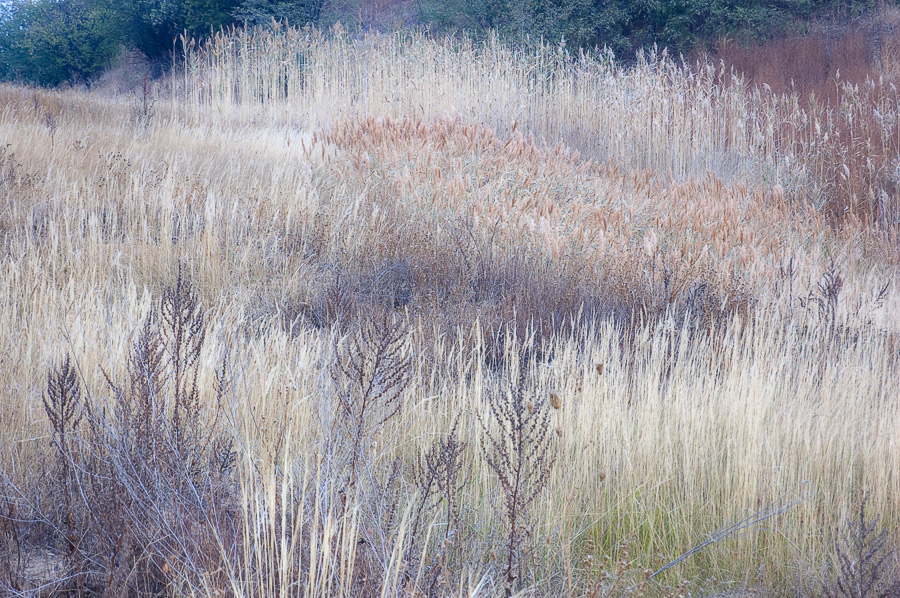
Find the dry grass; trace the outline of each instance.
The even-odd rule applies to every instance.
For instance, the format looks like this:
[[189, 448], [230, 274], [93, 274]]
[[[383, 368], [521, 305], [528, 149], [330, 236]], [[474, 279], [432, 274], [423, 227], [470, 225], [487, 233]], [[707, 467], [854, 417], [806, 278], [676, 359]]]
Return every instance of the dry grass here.
[[[196, 595], [496, 595], [509, 583], [539, 595], [618, 593], [724, 526], [785, 497], [802, 495], [804, 502], [754, 528], [712, 545], [639, 587], [654, 596], [686, 579], [693, 591], [755, 585], [780, 593], [815, 576], [862, 496], [891, 534], [900, 527], [896, 392], [898, 340], [896, 189], [885, 184], [877, 210], [865, 202], [836, 218], [828, 185], [840, 151], [852, 152], [871, 186], [899, 151], [870, 124], [876, 111], [886, 123], [900, 114], [893, 91], [845, 91], [843, 111], [816, 113], [793, 99], [735, 82], [713, 67], [684, 68], [663, 57], [646, 57], [627, 70], [601, 54], [572, 59], [552, 48], [526, 55], [493, 41], [482, 48], [401, 34], [359, 39], [290, 30], [272, 34], [239, 32], [188, 52], [184, 76], [158, 97], [116, 98], [0, 87], [0, 307], [0, 582], [5, 593], [98, 591], [115, 576], [118, 591]], [[127, 556], [97, 540], [95, 494], [64, 493], [76, 518], [46, 505], [59, 442], [44, 413], [48, 371], [71, 355], [85, 404], [112, 406], [120, 398], [108, 382], [134, 379], [134, 343], [154, 305], [181, 273], [188, 277], [205, 313], [205, 342], [196, 357], [199, 420], [212, 419], [234, 442], [235, 468], [207, 495], [194, 467], [166, 469], [180, 485], [178, 508], [153, 495], [119, 518], [143, 522]], [[509, 577], [501, 486], [477, 447], [499, 429], [487, 412], [511, 387], [535, 397], [524, 409], [548, 408], [555, 465], [526, 513]], [[416, 493], [424, 458], [452, 440], [458, 487], [422, 503]], [[409, 369], [397, 385], [379, 353]], [[359, 397], [369, 397], [379, 415], [366, 422]], [[67, 524], [86, 533], [73, 550]], [[513, 379], [517, 362], [528, 369], [527, 383]], [[94, 480], [65, 466], [65, 480]], [[89, 574], [69, 577], [78, 561]], [[372, 320], [386, 330], [363, 332]], [[382, 354], [378, 338], [394, 339]]]

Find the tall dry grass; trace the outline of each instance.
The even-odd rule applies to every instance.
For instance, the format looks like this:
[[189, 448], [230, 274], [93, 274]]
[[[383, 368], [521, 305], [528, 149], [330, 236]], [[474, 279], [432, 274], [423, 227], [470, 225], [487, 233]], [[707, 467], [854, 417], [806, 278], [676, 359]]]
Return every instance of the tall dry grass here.
[[[887, 530], [898, 530], [897, 314], [895, 229], [880, 212], [837, 220], [816, 201], [825, 129], [793, 100], [724, 79], [714, 68], [686, 69], [663, 57], [648, 57], [626, 70], [604, 55], [569, 58], [553, 47], [528, 56], [494, 41], [483, 47], [406, 35], [358, 38], [288, 30], [273, 34], [238, 32], [188, 52], [183, 80], [156, 101], [2, 87], [0, 178], [0, 472], [0, 584], [12, 595], [68, 590], [199, 595], [495, 595], [507, 586], [505, 520], [497, 482], [480, 449], [485, 433], [502, 429], [487, 416], [491, 401], [509, 391], [514, 363], [525, 363], [524, 391], [549, 411], [555, 465], [527, 511], [528, 534], [516, 559], [515, 586], [542, 595], [616, 593], [735, 520], [798, 496], [804, 501], [763, 523], [708, 547], [640, 587], [656, 595], [686, 579], [693, 592], [757, 585], [776, 592], [813, 591], [863, 493]], [[205, 343], [196, 360], [203, 410], [234, 441], [234, 467], [214, 488], [203, 464], [159, 474], [182, 483], [178, 509], [121, 485], [142, 509], [124, 511], [136, 529], [129, 555], [99, 537], [91, 471], [66, 470], [84, 488], [68, 514], [51, 507], [57, 448], [44, 412], [47, 373], [71, 354], [85, 404], [112, 407], [117, 399], [109, 384], [126, 380], [137, 333], [180, 271], [189, 277], [206, 315]], [[377, 340], [354, 343], [359, 326], [375, 318], [399, 328], [410, 374], [395, 401], [358, 436], [343, 418], [356, 396], [381, 397], [376, 365], [363, 365], [359, 387], [335, 374], [337, 365], [377, 353]], [[462, 450], [457, 508], [420, 509], [415, 463], [454, 429]], [[861, 94], [844, 99], [867, 114], [897, 114], [894, 99]], [[117, 445], [81, 427], [87, 446], [113, 455]], [[69, 539], [68, 521], [84, 535]]]
[[635, 170], [649, 168], [659, 175], [700, 178], [709, 172], [727, 181], [780, 184], [793, 196], [828, 212], [833, 221], [860, 219], [873, 226], [895, 228], [897, 221], [897, 93], [890, 80], [863, 66], [890, 54], [890, 35], [885, 34], [884, 53], [876, 52], [857, 29], [830, 43], [812, 36], [794, 41], [789, 57], [776, 48], [769, 53], [798, 65], [803, 76], [787, 87], [776, 77], [769, 87], [746, 85], [744, 75], [765, 83], [768, 76], [732, 50], [727, 63], [686, 66], [654, 54], [639, 56], [637, 67], [622, 67], [605, 50], [572, 56], [561, 47], [547, 46], [523, 52], [493, 39], [478, 46], [466, 41], [431, 41], [411, 33], [351, 38], [338, 31], [332, 36], [295, 29], [268, 31], [239, 31], [219, 35], [202, 49], [186, 43], [185, 93], [190, 114], [214, 112], [227, 119], [289, 124], [314, 129], [340, 118], [360, 119], [383, 116], [431, 119], [448, 113], [489, 126], [503, 136], [519, 126], [547, 144], [562, 142], [593, 160], [623, 162]]

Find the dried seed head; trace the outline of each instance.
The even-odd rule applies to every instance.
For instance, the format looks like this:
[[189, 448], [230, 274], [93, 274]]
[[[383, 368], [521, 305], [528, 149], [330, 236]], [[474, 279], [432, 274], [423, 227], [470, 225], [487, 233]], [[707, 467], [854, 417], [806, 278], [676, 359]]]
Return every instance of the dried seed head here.
[[604, 367], [603, 363], [598, 363], [595, 365], [595, 369], [598, 375], [603, 375]]
[[606, 478], [606, 473], [604, 472], [600, 472], [598, 476], [598, 480], [601, 482], [604, 482]]
[[529, 401], [526, 407], [529, 414], [535, 413], [534, 412], [535, 408], [534, 403], [533, 401]]
[[781, 203], [784, 199], [784, 189], [780, 184], [776, 184], [772, 189], [773, 199], [777, 202]]
[[658, 245], [658, 241], [655, 232], [651, 231], [648, 235], [644, 237], [643, 243], [645, 254], [649, 257], [653, 257], [656, 251]]
[[557, 436], [561, 438], [563, 433], [562, 429], [559, 427], [557, 427], [555, 431], [557, 435]]
[[561, 398], [558, 393], [554, 392], [550, 392], [550, 403], [553, 409], [558, 410], [562, 407], [562, 402]]

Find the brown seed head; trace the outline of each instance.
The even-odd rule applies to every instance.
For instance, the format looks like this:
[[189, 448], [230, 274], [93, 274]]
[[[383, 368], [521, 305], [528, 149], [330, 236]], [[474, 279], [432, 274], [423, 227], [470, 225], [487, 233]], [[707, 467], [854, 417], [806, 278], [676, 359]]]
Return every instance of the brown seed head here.
[[562, 402], [561, 398], [558, 393], [554, 392], [550, 392], [550, 403], [553, 409], [558, 410], [562, 407]]
[[595, 365], [595, 369], [597, 373], [597, 374], [602, 376], [604, 370], [604, 366], [602, 363], [598, 363]]

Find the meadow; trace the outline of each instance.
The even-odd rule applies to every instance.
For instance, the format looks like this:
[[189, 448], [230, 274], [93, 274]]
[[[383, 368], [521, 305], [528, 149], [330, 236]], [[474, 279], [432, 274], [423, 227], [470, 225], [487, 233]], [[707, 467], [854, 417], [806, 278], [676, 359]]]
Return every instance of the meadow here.
[[[831, 98], [813, 99], [752, 82], [712, 59], [684, 61], [650, 51], [626, 66], [604, 51], [571, 52], [559, 43], [521, 49], [494, 38], [482, 44], [405, 33], [364, 35], [277, 27], [220, 33], [203, 46], [184, 40], [184, 62], [131, 96], [0, 85], [0, 592], [5, 595], [204, 596], [362, 596], [875, 595], [898, 577], [888, 546], [900, 531], [900, 407], [896, 388], [900, 353], [900, 96], [886, 49], [861, 83], [832, 75]], [[843, 592], [854, 572], [882, 578], [864, 593]], [[854, 538], [868, 540], [869, 557], [849, 560]]]

